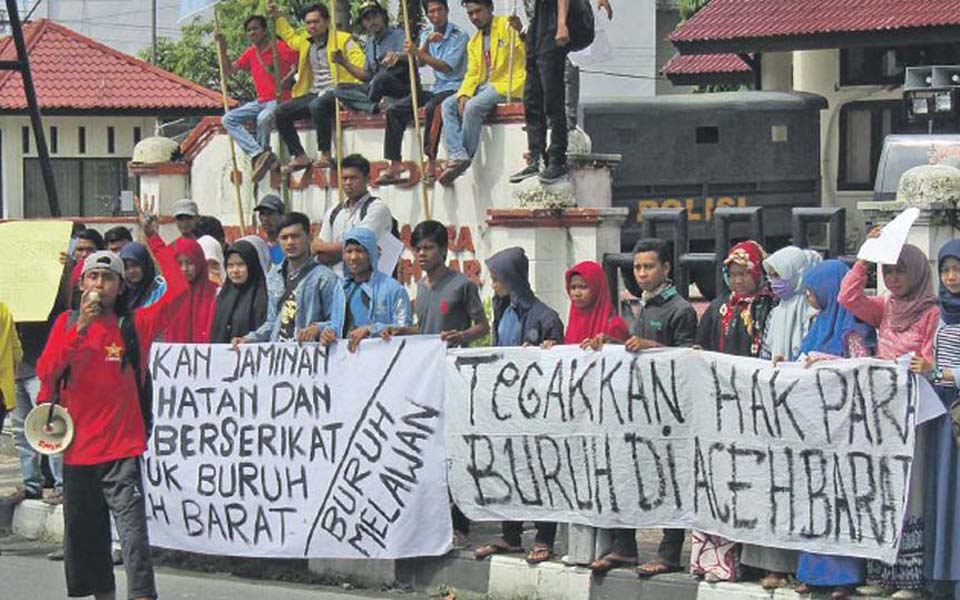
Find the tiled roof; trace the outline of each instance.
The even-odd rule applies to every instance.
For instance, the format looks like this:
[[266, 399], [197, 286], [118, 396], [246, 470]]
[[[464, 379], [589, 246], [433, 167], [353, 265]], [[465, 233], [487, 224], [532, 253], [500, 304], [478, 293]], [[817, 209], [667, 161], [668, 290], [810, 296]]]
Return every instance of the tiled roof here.
[[960, 0], [712, 0], [708, 4], [671, 34], [671, 41], [678, 45], [708, 41], [748, 39], [840, 33], [887, 31], [960, 25]]
[[[25, 40], [35, 88], [41, 109], [47, 111], [135, 111], [153, 114], [210, 114], [223, 110], [220, 94], [86, 37], [50, 20], [42, 19], [24, 26]], [[20, 72], [3, 70], [0, 74], [0, 111], [26, 110], [26, 103]], [[0, 38], [0, 60], [16, 60], [16, 50], [11, 37]]]
[[698, 75], [711, 74], [752, 73], [751, 68], [737, 55], [729, 54], [681, 55], [677, 54], [669, 60], [661, 70], [666, 76], [677, 75]]

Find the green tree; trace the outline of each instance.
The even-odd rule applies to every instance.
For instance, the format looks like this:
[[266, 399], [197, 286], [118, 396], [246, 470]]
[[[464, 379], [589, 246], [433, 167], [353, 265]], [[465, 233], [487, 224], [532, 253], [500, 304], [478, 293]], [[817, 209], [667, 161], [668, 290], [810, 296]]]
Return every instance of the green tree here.
[[[162, 68], [210, 89], [220, 91], [220, 81], [216, 47], [213, 38], [214, 25], [212, 20], [205, 21], [198, 17], [181, 27], [181, 38], [175, 41], [164, 37], [159, 38], [157, 44], [157, 65]], [[243, 28], [243, 22], [250, 14], [265, 14], [265, 0], [228, 0], [215, 5], [221, 30], [227, 41], [228, 58], [234, 61], [249, 45]], [[337, 18], [341, 29], [352, 29], [356, 35], [360, 33], [355, 15], [362, 0], [337, 0]], [[241, 102], [256, 97], [252, 80], [246, 73], [228, 80], [228, 94]], [[279, 7], [295, 27], [300, 24], [299, 16], [305, 8], [318, 0], [276, 0]], [[418, 0], [408, 0], [408, 6], [411, 12], [411, 22], [420, 23], [420, 9]], [[140, 53], [140, 58], [149, 61], [151, 53], [149, 48]], [[323, 3], [329, 5], [330, 0], [324, 0]]]

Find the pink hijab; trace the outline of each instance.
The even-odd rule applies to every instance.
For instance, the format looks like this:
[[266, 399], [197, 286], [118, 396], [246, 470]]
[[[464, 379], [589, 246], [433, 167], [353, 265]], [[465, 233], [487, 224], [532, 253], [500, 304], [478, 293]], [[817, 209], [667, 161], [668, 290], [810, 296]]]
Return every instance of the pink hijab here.
[[913, 327], [930, 308], [938, 306], [938, 298], [933, 289], [933, 277], [931, 268], [926, 256], [919, 248], [913, 245], [908, 244], [903, 247], [896, 267], [906, 273], [907, 279], [907, 291], [899, 297], [891, 296], [888, 300], [888, 317], [891, 328], [900, 332], [905, 331]]

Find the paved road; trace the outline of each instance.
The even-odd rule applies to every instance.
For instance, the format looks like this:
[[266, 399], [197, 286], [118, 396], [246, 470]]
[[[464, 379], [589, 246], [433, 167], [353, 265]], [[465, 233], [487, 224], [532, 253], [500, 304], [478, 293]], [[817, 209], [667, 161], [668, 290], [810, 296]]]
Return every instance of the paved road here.
[[[420, 600], [430, 597], [424, 594], [363, 591], [345, 591], [341, 589], [245, 579], [224, 575], [200, 573], [160, 567], [156, 572], [158, 589], [161, 599], [186, 600], [190, 599], [221, 600], [255, 599], [260, 600], [358, 600], [362, 598], [376, 598], [402, 600]], [[4, 553], [0, 557], [0, 597], [4, 600], [63, 600], [66, 596], [62, 562], [52, 562], [45, 558], [50, 546], [24, 542], [12, 542], [7, 538], [2, 547]], [[118, 597], [125, 598], [125, 579], [122, 568], [116, 570]]]

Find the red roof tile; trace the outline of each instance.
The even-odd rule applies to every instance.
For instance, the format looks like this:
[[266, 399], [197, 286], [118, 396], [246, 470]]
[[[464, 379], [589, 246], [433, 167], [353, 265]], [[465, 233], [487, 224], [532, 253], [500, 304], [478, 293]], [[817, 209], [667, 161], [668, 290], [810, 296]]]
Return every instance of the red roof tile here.
[[[213, 113], [223, 109], [220, 94], [86, 37], [50, 20], [42, 19], [24, 26], [25, 39], [35, 87], [41, 109], [49, 111], [106, 111], [115, 110], [147, 112], [161, 114], [194, 113]], [[0, 74], [0, 111], [25, 110], [26, 104], [20, 72], [3, 70]], [[16, 60], [16, 50], [11, 37], [0, 39], [0, 60]]]
[[960, 25], [960, 0], [713, 0], [674, 32], [670, 39], [676, 44], [712, 40], [731, 40], [851, 32], [886, 31]]
[[752, 73], [751, 68], [737, 55], [729, 54], [681, 55], [677, 54], [669, 60], [661, 70], [666, 76], [677, 75], [693, 75], [739, 73]]

